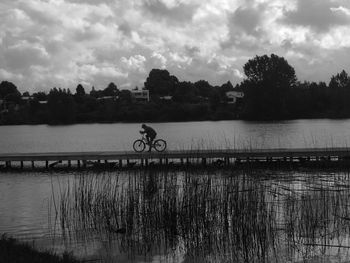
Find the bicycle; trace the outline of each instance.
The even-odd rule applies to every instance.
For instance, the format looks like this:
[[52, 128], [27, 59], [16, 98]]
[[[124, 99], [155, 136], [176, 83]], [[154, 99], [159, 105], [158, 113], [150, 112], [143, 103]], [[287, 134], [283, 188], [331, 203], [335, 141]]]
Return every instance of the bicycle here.
[[[145, 149], [147, 144], [148, 145], [150, 144], [148, 143], [145, 135], [143, 134], [141, 139], [139, 139], [135, 140], [133, 144], [133, 148], [135, 152], [143, 152]], [[167, 145], [166, 141], [162, 139], [158, 139], [154, 140], [150, 147], [155, 149], [158, 152], [162, 152], [166, 149]]]

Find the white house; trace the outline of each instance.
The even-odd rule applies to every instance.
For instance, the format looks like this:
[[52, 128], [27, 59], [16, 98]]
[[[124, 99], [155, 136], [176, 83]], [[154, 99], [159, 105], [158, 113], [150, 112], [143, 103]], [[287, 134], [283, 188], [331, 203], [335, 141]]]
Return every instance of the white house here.
[[237, 99], [242, 99], [244, 96], [244, 92], [240, 91], [228, 91], [227, 93], [226, 91], [226, 96], [228, 100], [229, 105], [230, 104], [233, 104], [237, 102]]
[[149, 102], [150, 98], [149, 97], [149, 90], [131, 90], [131, 94], [132, 96], [136, 101]]
[[170, 101], [172, 100], [173, 96], [167, 95], [168, 96], [163, 96], [159, 97], [161, 100]]

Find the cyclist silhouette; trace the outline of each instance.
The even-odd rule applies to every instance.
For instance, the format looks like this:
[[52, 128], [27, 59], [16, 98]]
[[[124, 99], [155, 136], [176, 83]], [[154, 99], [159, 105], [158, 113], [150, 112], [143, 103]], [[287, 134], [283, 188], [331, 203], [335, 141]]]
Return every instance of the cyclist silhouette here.
[[146, 136], [147, 143], [149, 146], [149, 150], [147, 151], [151, 151], [152, 144], [154, 140], [155, 139], [157, 134], [155, 130], [151, 127], [144, 124], [142, 124], [142, 126], [143, 132], [141, 129], [140, 133], [143, 134], [147, 135]]

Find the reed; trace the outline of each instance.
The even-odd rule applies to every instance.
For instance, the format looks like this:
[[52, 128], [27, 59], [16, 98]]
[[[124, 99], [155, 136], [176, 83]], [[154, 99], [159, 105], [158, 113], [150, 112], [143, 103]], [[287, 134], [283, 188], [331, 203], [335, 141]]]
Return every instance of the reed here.
[[192, 261], [247, 262], [283, 262], [287, 260], [303, 259], [325, 253], [333, 254], [335, 249], [345, 249], [349, 247], [350, 225], [350, 182], [348, 173], [313, 173], [281, 172], [262, 170], [243, 170], [234, 172], [227, 170], [176, 170], [154, 169], [145, 171], [139, 170], [123, 173], [81, 174], [60, 195], [59, 213], [62, 229], [70, 233], [89, 231], [117, 240], [120, 252], [135, 255], [162, 255], [176, 261], [179, 255]]

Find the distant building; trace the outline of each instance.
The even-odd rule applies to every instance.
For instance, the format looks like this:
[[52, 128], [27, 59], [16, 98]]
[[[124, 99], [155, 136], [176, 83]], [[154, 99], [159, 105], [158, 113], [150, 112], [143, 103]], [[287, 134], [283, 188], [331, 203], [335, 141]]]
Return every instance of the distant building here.
[[103, 97], [98, 97], [97, 100], [108, 101], [113, 101], [118, 99], [120, 97], [116, 96], [101, 96]]
[[34, 98], [31, 96], [23, 96], [21, 97], [22, 101], [28, 102]]
[[168, 101], [172, 100], [173, 96], [162, 96], [158, 98], [162, 99], [160, 100], [164, 100]]
[[149, 102], [150, 98], [149, 97], [149, 90], [131, 90], [131, 95], [136, 101], [143, 102]]
[[227, 93], [226, 91], [227, 102], [230, 104], [235, 104], [237, 101], [238, 100], [243, 98], [244, 96], [244, 92], [240, 91], [228, 91]]

